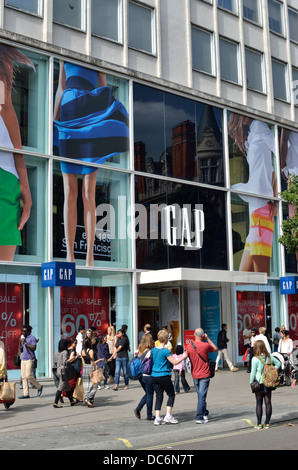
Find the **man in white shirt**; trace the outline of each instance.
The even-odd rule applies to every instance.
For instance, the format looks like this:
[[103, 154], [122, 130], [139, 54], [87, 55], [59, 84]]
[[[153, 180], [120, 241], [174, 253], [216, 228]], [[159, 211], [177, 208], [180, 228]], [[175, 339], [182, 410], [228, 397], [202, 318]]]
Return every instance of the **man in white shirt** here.
[[78, 331], [78, 335], [76, 337], [77, 344], [76, 348], [76, 352], [77, 352], [79, 356], [81, 356], [83, 341], [84, 337], [85, 329], [83, 326], [79, 326]]
[[262, 327], [260, 327], [259, 330], [259, 335], [256, 336], [256, 341], [259, 340], [263, 341], [268, 352], [270, 354], [272, 353], [271, 348], [268, 341], [267, 337], [265, 336], [266, 328]]
[[[251, 330], [251, 325], [249, 324], [248, 323], [246, 327], [243, 331], [244, 349], [245, 353], [250, 346]], [[245, 361], [244, 366], [247, 367], [247, 362], [246, 363]]]

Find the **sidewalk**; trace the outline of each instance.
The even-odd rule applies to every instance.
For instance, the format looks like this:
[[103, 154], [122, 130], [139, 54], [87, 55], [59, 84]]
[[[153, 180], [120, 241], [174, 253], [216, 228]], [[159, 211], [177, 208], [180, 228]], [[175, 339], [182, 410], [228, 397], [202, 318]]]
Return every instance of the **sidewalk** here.
[[[249, 387], [249, 374], [243, 369], [233, 373], [226, 369], [217, 373], [211, 381], [207, 401], [210, 417], [209, 424], [196, 425], [195, 420], [197, 397], [190, 374], [186, 375], [192, 390], [188, 393], [182, 392], [176, 396], [173, 414], [180, 422], [176, 425], [153, 426], [153, 421], [147, 421], [145, 408], [141, 413], [142, 419], [138, 421], [133, 412], [143, 394], [141, 387], [138, 382], [131, 381], [129, 390], [123, 391], [122, 378], [119, 390], [115, 392], [111, 389], [97, 391], [94, 410], [80, 404], [70, 407], [67, 398], [63, 409], [54, 409], [52, 405], [56, 389], [52, 380], [39, 380], [44, 387], [42, 397], [36, 398], [36, 390], [30, 389], [30, 400], [16, 400], [15, 404], [7, 411], [0, 404], [0, 449], [45, 449], [49, 450], [56, 449], [74, 449], [133, 450], [156, 447], [168, 443], [191, 440], [199, 437], [244, 429], [250, 429], [255, 422], [255, 398]], [[298, 418], [298, 384], [295, 390], [283, 385], [273, 392], [273, 407], [272, 424], [282, 421], [290, 421]], [[23, 394], [17, 383], [17, 397]], [[166, 402], [165, 397], [162, 409], [162, 417], [165, 412]]]

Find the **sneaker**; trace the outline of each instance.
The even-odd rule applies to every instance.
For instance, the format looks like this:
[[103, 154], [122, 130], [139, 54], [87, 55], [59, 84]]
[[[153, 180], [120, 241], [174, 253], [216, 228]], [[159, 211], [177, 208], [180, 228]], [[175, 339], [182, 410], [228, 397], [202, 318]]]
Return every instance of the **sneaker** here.
[[161, 425], [165, 424], [164, 420], [161, 418], [155, 418], [154, 423], [155, 426]]
[[264, 427], [264, 429], [270, 429], [270, 425], [269, 424], [265, 424]]
[[209, 421], [205, 421], [204, 419], [202, 420], [196, 420], [196, 424], [204, 424]]
[[101, 390], [102, 388], [99, 384], [97, 388], [99, 390]]
[[109, 386], [105, 385], [104, 388], [106, 390], [110, 388]]
[[233, 367], [233, 369], [231, 369], [231, 372], [235, 372], [239, 370], [239, 368]]
[[177, 420], [171, 415], [166, 415], [163, 420], [164, 420], [165, 423], [176, 424], [178, 424], [178, 420]]
[[263, 428], [262, 424], [258, 424], [260, 425], [256, 425], [255, 424], [254, 429], [259, 429], [259, 430], [263, 429]]
[[207, 421], [209, 421], [208, 416], [203, 416], [203, 419], [205, 424], [209, 422]]

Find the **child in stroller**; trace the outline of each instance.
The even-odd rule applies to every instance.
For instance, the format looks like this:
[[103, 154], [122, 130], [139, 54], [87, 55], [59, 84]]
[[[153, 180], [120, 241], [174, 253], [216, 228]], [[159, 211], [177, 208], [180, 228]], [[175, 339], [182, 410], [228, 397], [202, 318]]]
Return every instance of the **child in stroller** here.
[[[293, 368], [294, 368], [292, 355], [294, 354], [294, 350], [291, 355], [283, 353], [275, 352], [272, 355], [279, 360], [280, 364], [281, 364], [279, 370], [278, 369], [280, 380], [280, 385], [285, 384], [286, 386], [290, 386], [291, 384], [291, 380], [292, 372]], [[296, 354], [298, 353], [297, 349]]]

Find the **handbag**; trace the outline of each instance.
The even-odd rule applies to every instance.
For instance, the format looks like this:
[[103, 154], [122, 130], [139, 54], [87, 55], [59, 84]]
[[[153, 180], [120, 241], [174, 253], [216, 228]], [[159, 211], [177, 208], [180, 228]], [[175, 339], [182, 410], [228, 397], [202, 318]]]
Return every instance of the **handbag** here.
[[[215, 375], [215, 362], [210, 359], [209, 358], [208, 362], [210, 373], [210, 378], [213, 378]], [[195, 346], [193, 342], [192, 344], [191, 342], [192, 346], [199, 356], [204, 363], [207, 363], [207, 361], [200, 355]]]
[[103, 372], [101, 368], [96, 368], [90, 373], [90, 377], [93, 385], [96, 385], [101, 382], [104, 381], [104, 377]]
[[252, 392], [253, 393], [255, 393], [259, 391], [260, 389], [261, 384], [256, 380], [254, 380], [250, 385]]
[[84, 397], [84, 393], [83, 382], [81, 377], [79, 377], [76, 384], [75, 388], [73, 392], [73, 398], [79, 401], [83, 401]]
[[5, 403], [10, 403], [15, 401], [15, 392], [16, 384], [11, 382], [3, 382], [1, 383], [0, 384], [0, 402]]
[[75, 368], [73, 367], [71, 363], [66, 362], [64, 367], [61, 370], [61, 375], [63, 382], [66, 382], [73, 379], [77, 378], [77, 372]]
[[15, 355], [14, 360], [14, 364], [16, 367], [20, 367], [21, 363], [21, 358], [19, 353]]

